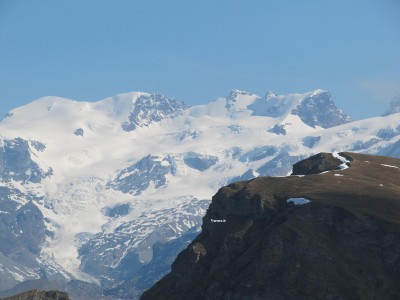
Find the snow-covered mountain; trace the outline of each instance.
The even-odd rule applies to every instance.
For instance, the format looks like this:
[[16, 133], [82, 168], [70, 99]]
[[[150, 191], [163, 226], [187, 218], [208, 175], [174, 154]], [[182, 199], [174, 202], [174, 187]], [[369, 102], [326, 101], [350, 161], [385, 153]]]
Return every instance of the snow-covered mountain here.
[[322, 90], [301, 94], [277, 95], [269, 91], [262, 97], [246, 92], [234, 90], [225, 98], [219, 98], [210, 103], [191, 107], [160, 94], [134, 93], [123, 94], [96, 102], [79, 102], [57, 97], [45, 97], [11, 111], [0, 123], [0, 196], [0, 290], [5, 290], [24, 280], [39, 279], [67, 281], [74, 279], [100, 284], [109, 295], [122, 298], [135, 297], [166, 273], [174, 257], [198, 231], [212, 195], [222, 186], [234, 181], [250, 179], [259, 176], [285, 176], [290, 174], [293, 163], [318, 152], [351, 151], [389, 155], [400, 157], [400, 113], [393, 113], [380, 117], [352, 122], [348, 115], [336, 107], [329, 93]]
[[390, 108], [382, 115], [385, 116], [392, 114], [399, 113], [400, 111], [400, 96], [396, 96], [398, 97], [394, 97], [390, 104]]

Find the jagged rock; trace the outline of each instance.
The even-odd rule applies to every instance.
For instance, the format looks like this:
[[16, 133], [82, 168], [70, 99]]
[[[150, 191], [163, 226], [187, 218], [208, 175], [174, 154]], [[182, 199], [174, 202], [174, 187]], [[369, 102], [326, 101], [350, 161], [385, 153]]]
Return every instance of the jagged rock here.
[[[2, 213], [2, 217], [0, 219], [0, 240], [7, 241], [7, 243], [0, 243], [0, 252], [6, 255], [11, 255], [15, 258], [22, 255], [22, 253], [38, 254], [38, 253], [45, 238], [45, 227], [42, 212], [31, 202], [29, 202], [14, 210], [10, 206], [6, 207], [0, 202], [0, 207], [4, 212], [6, 208], [8, 213]], [[7, 230], [7, 228], [11, 228], [13, 230]], [[10, 205], [12, 203], [6, 203]]]
[[245, 91], [241, 91], [236, 89], [230, 92], [227, 98], [226, 105], [226, 107], [225, 105], [227, 111], [240, 110], [237, 106], [241, 107], [240, 106], [238, 102], [238, 97], [248, 96], [252, 97], [256, 97], [257, 96], [253, 94]]
[[135, 105], [132, 111], [129, 116], [129, 121], [122, 124], [123, 130], [129, 132], [134, 130], [139, 127], [146, 127], [155, 122], [158, 122], [166, 118], [172, 118], [177, 116], [181, 114], [189, 108], [183, 103], [176, 100], [172, 98], [167, 98], [161, 94], [153, 94], [151, 95], [142, 95], [136, 100]]
[[285, 135], [286, 133], [285, 125], [281, 124], [279, 125], [277, 124], [275, 125], [271, 128], [267, 130], [268, 132], [277, 134], [278, 135]]
[[372, 138], [366, 141], [362, 140], [358, 140], [354, 142], [353, 143], [352, 147], [349, 149], [352, 151], [358, 151], [367, 149], [372, 146], [380, 142], [380, 140], [376, 138]]
[[149, 184], [154, 184], [155, 188], [159, 188], [167, 183], [166, 175], [174, 171], [173, 163], [169, 157], [163, 158], [156, 156], [148, 155], [137, 162], [133, 165], [120, 171], [114, 180], [108, 184], [115, 189], [120, 190], [125, 193], [131, 193], [135, 195], [139, 195], [151, 185]]
[[[208, 200], [191, 199], [190, 202], [178, 204], [174, 207], [162, 209], [138, 216], [136, 219], [125, 222], [116, 228], [113, 233], [104, 232], [93, 235], [79, 248], [79, 254], [82, 262], [81, 266], [82, 270], [101, 279], [102, 287], [108, 290], [108, 294], [126, 299], [137, 298], [144, 290], [148, 288], [158, 279], [169, 271], [169, 267], [178, 252], [189, 244], [186, 234], [190, 234], [191, 239], [195, 236], [195, 232], [200, 226], [202, 217], [209, 204]], [[130, 297], [126, 296], [127, 291], [131, 291]]]
[[323, 91], [325, 92], [316, 93], [309, 97], [304, 99], [292, 112], [294, 114], [299, 116], [305, 124], [309, 125], [313, 127], [319, 126], [324, 128], [328, 128], [347, 123], [351, 121], [351, 119], [346, 113], [341, 110], [337, 108], [333, 101], [329, 92]]
[[212, 166], [217, 163], [218, 159], [219, 158], [215, 156], [205, 155], [193, 152], [189, 152], [185, 154], [183, 159], [185, 164], [190, 167], [199, 171], [204, 171], [208, 169]]
[[179, 238], [166, 242], [158, 242], [153, 246], [154, 258], [149, 264], [139, 265], [134, 269], [130, 263], [126, 265], [123, 272], [127, 279], [121, 282], [112, 288], [105, 291], [105, 295], [112, 296], [118, 299], [138, 299], [142, 293], [153, 285], [157, 281], [170, 271], [170, 267], [177, 254], [187, 246], [198, 234], [197, 230], [191, 229]]
[[389, 140], [398, 135], [400, 135], [400, 125], [398, 125], [395, 129], [391, 127], [383, 128], [378, 131], [376, 135], [380, 138], [385, 140]]
[[[324, 128], [328, 128], [347, 123], [351, 121], [351, 118], [343, 111], [337, 107], [333, 101], [329, 92], [321, 90], [316, 90], [300, 99], [295, 95], [291, 95], [291, 98], [288, 98], [276, 95], [272, 93], [268, 93], [266, 97], [258, 99], [258, 100], [248, 107], [253, 110], [253, 115], [261, 115], [275, 118], [284, 116], [288, 114], [296, 115], [306, 124], [314, 128], [318, 126]], [[279, 134], [285, 134], [286, 130], [284, 125], [277, 125], [267, 131]]]
[[[50, 176], [53, 172], [51, 168], [46, 171], [41, 169], [36, 162], [33, 161], [31, 157], [32, 154], [29, 145], [28, 141], [21, 138], [16, 138], [11, 140], [6, 139], [1, 142], [0, 149], [0, 181], [8, 182], [14, 180], [24, 183], [29, 182], [40, 183], [43, 178]], [[31, 145], [39, 151], [43, 151], [45, 147], [42, 143], [35, 141]]]
[[83, 136], [84, 134], [84, 130], [81, 128], [79, 128], [74, 131], [74, 135], [79, 136]]
[[110, 208], [106, 208], [104, 212], [105, 215], [109, 217], [113, 218], [126, 215], [130, 212], [131, 208], [131, 206], [127, 203], [118, 205], [115, 206]]
[[[261, 177], [245, 182], [235, 183], [220, 189], [215, 196], [203, 220], [202, 231], [186, 249], [179, 254], [172, 266], [171, 272], [144, 294], [141, 299], [277, 299], [399, 299], [400, 257], [400, 192], [397, 185], [400, 174], [400, 159], [340, 152], [339, 156], [351, 162], [351, 166], [344, 170], [336, 170], [320, 174], [276, 178]], [[308, 160], [310, 171], [305, 173], [312, 173], [316, 170], [334, 169], [337, 163], [344, 163], [322, 153]]]
[[323, 172], [330, 171], [338, 169], [342, 162], [339, 158], [334, 157], [331, 153], [321, 153], [314, 155], [307, 159], [298, 162], [293, 165], [293, 170], [292, 175], [303, 175], [318, 174]]

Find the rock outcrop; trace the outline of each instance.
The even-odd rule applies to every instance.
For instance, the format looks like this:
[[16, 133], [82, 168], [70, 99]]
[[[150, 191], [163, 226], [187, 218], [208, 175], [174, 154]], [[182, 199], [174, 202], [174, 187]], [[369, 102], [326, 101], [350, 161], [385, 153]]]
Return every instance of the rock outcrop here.
[[[202, 231], [185, 250], [180, 253], [173, 264], [171, 272], [143, 295], [141, 299], [275, 299], [400, 299], [400, 159], [349, 153], [329, 154], [325, 153], [310, 158], [299, 165], [302, 173], [311, 174], [276, 178], [270, 177], [261, 177], [248, 181], [234, 183], [220, 189], [215, 196], [203, 220]], [[349, 162], [346, 168], [339, 168], [344, 160]], [[314, 174], [318, 170], [325, 173]]]

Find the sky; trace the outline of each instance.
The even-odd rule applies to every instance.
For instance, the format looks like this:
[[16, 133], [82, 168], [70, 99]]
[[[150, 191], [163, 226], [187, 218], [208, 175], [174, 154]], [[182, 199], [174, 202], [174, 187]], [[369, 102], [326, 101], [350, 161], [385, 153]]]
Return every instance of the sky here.
[[386, 110], [392, 98], [400, 93], [400, 0], [217, 0], [113, 0], [0, 0], [0, 118], [11, 109], [45, 96], [59, 96], [81, 101], [96, 101], [121, 93], [136, 91], [165, 94], [191, 105], [202, 104], [227, 95], [234, 88], [263, 95], [270, 89], [278, 94], [302, 93], [318, 89], [329, 90], [336, 104], [355, 119], [377, 116]]

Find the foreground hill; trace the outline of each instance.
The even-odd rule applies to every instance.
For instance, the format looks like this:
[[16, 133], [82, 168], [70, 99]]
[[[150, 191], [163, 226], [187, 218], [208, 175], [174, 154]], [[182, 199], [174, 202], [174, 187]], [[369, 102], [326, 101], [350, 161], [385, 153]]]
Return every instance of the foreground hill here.
[[220, 189], [215, 196], [203, 220], [202, 231], [197, 237], [177, 258], [172, 266], [172, 271], [142, 296], [143, 300], [156, 299], [400, 299], [400, 159], [344, 152], [339, 154], [321, 153], [294, 165], [293, 176], [277, 178], [262, 177], [229, 185]]
[[33, 290], [31, 291], [26, 292], [13, 296], [12, 296], [5, 298], [0, 298], [3, 300], [68, 300], [70, 299], [67, 293], [56, 291], [47, 291], [37, 290]]

